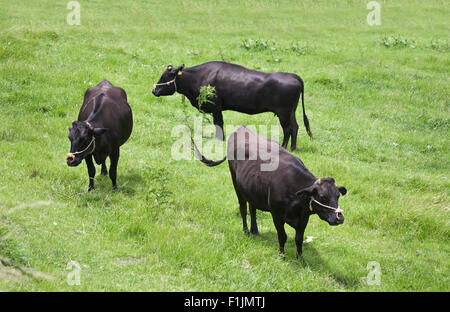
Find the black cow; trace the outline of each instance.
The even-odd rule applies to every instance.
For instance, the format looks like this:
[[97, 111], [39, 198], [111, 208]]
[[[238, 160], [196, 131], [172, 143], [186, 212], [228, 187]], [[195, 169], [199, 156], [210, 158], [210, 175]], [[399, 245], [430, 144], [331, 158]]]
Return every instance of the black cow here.
[[219, 128], [216, 133], [216, 137], [223, 140], [223, 120], [222, 111], [231, 110], [249, 114], [256, 114], [266, 112], [272, 112], [278, 116], [284, 134], [283, 145], [286, 149], [291, 136], [291, 149], [296, 150], [298, 127], [295, 114], [300, 95], [302, 99], [303, 119], [307, 133], [312, 138], [308, 119], [305, 113], [304, 102], [304, 85], [302, 80], [298, 75], [281, 72], [269, 73], [251, 70], [239, 65], [214, 61], [188, 68], [183, 65], [176, 67], [169, 65], [152, 91], [155, 96], [168, 96], [178, 92], [186, 96], [194, 107], [199, 108], [197, 100], [201, 87], [209, 85], [215, 87], [216, 95], [213, 100], [214, 104], [206, 103], [202, 105], [201, 110], [212, 115], [214, 124]]
[[333, 178], [317, 178], [307, 169], [301, 160], [291, 154], [274, 141], [265, 138], [242, 125], [230, 135], [227, 144], [227, 157], [217, 162], [207, 159], [201, 155], [194, 144], [196, 155], [201, 161], [209, 166], [216, 166], [228, 158], [229, 166], [233, 183], [239, 202], [244, 231], [248, 233], [246, 217], [248, 201], [251, 218], [250, 233], [258, 234], [256, 219], [256, 209], [271, 212], [278, 235], [280, 251], [284, 256], [284, 247], [287, 237], [284, 227], [285, 222], [297, 230], [295, 238], [297, 249], [297, 257], [301, 257], [304, 232], [311, 214], [316, 214], [331, 225], [338, 225], [344, 222], [343, 212], [338, 206], [338, 199], [340, 195], [345, 195], [347, 191], [344, 186], [336, 186]]
[[116, 179], [117, 173], [117, 166], [119, 158], [120, 146], [124, 144], [131, 135], [133, 123], [131, 109], [127, 101], [127, 97], [126, 93], [122, 88], [114, 86], [107, 80], [104, 80], [96, 86], [90, 88], [85, 92], [83, 104], [78, 115], [78, 121], [72, 121], [72, 128], [69, 128], [69, 138], [71, 142], [70, 154], [69, 152], [66, 158], [68, 166], [78, 166], [84, 158], [87, 165], [89, 177], [89, 192], [94, 188], [94, 179], [96, 170], [92, 160], [92, 155], [97, 164], [101, 166], [101, 174], [106, 176], [107, 172], [105, 161], [109, 155], [111, 161], [109, 175], [113, 185], [113, 190], [117, 189]]

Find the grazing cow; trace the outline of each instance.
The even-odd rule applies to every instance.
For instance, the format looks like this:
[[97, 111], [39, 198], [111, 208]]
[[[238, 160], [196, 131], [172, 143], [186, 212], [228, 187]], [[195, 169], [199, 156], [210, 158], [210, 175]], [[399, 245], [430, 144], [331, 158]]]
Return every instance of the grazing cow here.
[[66, 158], [68, 166], [77, 166], [85, 159], [87, 166], [89, 177], [89, 192], [94, 188], [94, 179], [96, 171], [92, 158], [94, 158], [96, 163], [101, 166], [101, 174], [106, 176], [107, 172], [105, 161], [109, 155], [111, 164], [110, 165], [109, 176], [112, 182], [113, 190], [117, 189], [116, 179], [117, 173], [117, 166], [119, 158], [120, 146], [124, 144], [131, 135], [133, 123], [131, 109], [127, 101], [127, 97], [126, 93], [122, 88], [114, 86], [107, 80], [104, 80], [96, 86], [90, 88], [85, 92], [83, 104], [78, 115], [78, 121], [72, 121], [72, 128], [69, 128], [69, 138], [71, 142], [70, 154], [69, 152]]
[[[201, 155], [194, 144], [196, 155], [202, 162], [209, 166], [216, 166], [228, 158], [230, 172], [239, 203], [244, 232], [248, 233], [246, 217], [248, 201], [251, 218], [250, 234], [258, 234], [256, 219], [256, 209], [271, 212], [274, 224], [278, 234], [279, 245], [281, 254], [284, 255], [284, 247], [287, 237], [284, 227], [285, 222], [296, 230], [295, 240], [297, 248], [297, 257], [301, 257], [304, 232], [311, 214], [316, 214], [331, 225], [338, 225], [344, 222], [343, 210], [338, 207], [338, 200], [340, 195], [345, 195], [347, 191], [344, 186], [336, 186], [333, 178], [317, 178], [307, 169], [301, 160], [291, 154], [274, 141], [265, 138], [242, 125], [230, 135], [227, 144], [227, 157], [217, 162], [207, 159]], [[261, 170], [270, 162], [278, 164], [271, 170]]]
[[286, 148], [291, 137], [291, 150], [296, 150], [298, 127], [295, 114], [300, 95], [302, 99], [303, 119], [307, 134], [312, 138], [308, 119], [305, 113], [304, 100], [304, 85], [302, 79], [296, 74], [280, 72], [269, 73], [251, 70], [239, 65], [214, 61], [188, 68], [183, 65], [176, 67], [169, 65], [162, 75], [158, 83], [153, 86], [153, 95], [158, 96], [168, 96], [178, 92], [186, 96], [194, 107], [199, 109], [198, 98], [201, 87], [210, 85], [215, 87], [216, 93], [212, 103], [206, 103], [201, 106], [202, 111], [212, 114], [214, 123], [217, 129], [216, 138], [223, 140], [223, 120], [222, 111], [231, 110], [249, 114], [257, 114], [265, 112], [272, 112], [278, 116], [284, 135], [282, 146]]

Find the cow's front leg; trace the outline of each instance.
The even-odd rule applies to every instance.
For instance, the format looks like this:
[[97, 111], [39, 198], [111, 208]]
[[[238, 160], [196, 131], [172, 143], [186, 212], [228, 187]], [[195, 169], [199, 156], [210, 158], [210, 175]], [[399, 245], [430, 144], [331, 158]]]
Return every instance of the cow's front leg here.
[[108, 173], [106, 165], [106, 159], [102, 162], [101, 167], [101, 175], [106, 176]]
[[276, 228], [278, 236], [279, 246], [280, 253], [283, 258], [284, 258], [284, 248], [287, 238], [287, 237], [284, 226], [284, 222], [282, 218], [276, 215], [272, 214], [274, 224]]
[[88, 191], [90, 191], [94, 189], [94, 179], [96, 172], [95, 166], [94, 166], [91, 153], [90, 154], [86, 156], [85, 159], [87, 166], [89, 178], [89, 186]]
[[254, 235], [259, 235], [258, 226], [257, 228], [256, 212], [256, 208], [255, 206], [250, 204], [249, 207], [251, 218], [251, 222], [250, 233]]
[[283, 148], [287, 148], [288, 142], [291, 135], [291, 127], [289, 117], [286, 113], [283, 113], [279, 115], [280, 124], [281, 124], [283, 131], [283, 139], [282, 146]]
[[216, 127], [216, 139], [224, 141], [223, 122], [223, 116], [221, 111], [217, 111], [213, 113], [213, 122]]
[[299, 222], [296, 228], [296, 234], [295, 239], [297, 250], [297, 259], [301, 259], [302, 255], [302, 247], [304, 236], [304, 232], [309, 219], [309, 216], [303, 216], [301, 220]]
[[244, 200], [240, 198], [239, 199], [240, 213], [242, 218], [243, 228], [244, 233], [248, 235], [249, 233], [247, 223], [247, 202]]

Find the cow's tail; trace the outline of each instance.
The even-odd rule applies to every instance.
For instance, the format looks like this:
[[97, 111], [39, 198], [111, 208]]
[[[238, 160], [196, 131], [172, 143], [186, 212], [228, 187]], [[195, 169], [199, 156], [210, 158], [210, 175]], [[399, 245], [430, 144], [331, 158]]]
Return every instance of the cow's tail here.
[[226, 156], [222, 159], [218, 161], [215, 161], [205, 158], [198, 149], [192, 137], [191, 136], [191, 141], [194, 147], [194, 156], [199, 160], [206, 165], [210, 167], [213, 167], [219, 165], [226, 160]]
[[313, 139], [313, 137], [312, 133], [310, 129], [309, 121], [305, 112], [304, 99], [304, 85], [303, 81], [301, 81], [302, 83], [301, 96], [303, 115], [303, 119], [304, 125], [306, 129], [306, 131], [310, 138]]

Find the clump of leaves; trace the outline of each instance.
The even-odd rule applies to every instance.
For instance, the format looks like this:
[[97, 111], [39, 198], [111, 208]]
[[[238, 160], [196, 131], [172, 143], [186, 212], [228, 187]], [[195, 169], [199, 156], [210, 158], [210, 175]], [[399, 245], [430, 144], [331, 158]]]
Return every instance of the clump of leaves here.
[[387, 48], [404, 48], [406, 47], [415, 48], [415, 42], [413, 39], [409, 39], [396, 35], [398, 36], [386, 36], [381, 39], [380, 44], [381, 45]]
[[436, 40], [434, 39], [430, 41], [430, 43], [425, 46], [434, 50], [436, 50], [442, 52], [448, 52], [450, 49], [449, 42], [446, 40], [442, 40], [438, 39]]
[[315, 78], [314, 82], [322, 85], [326, 87], [326, 88], [338, 90], [336, 89], [343, 89], [344, 86], [342, 82], [338, 79], [333, 79], [325, 77], [321, 77], [316, 79]]
[[286, 47], [285, 49], [288, 53], [289, 52], [299, 55], [303, 55], [310, 54], [311, 50], [311, 49], [308, 44], [304, 45], [303, 45], [299, 43], [292, 43], [291, 45]]
[[272, 56], [274, 57], [269, 58], [266, 60], [267, 62], [276, 63], [280, 63], [282, 59], [281, 58], [277, 56]]
[[271, 62], [281, 62], [279, 55], [287, 54], [287, 53], [291, 54], [302, 55], [310, 54], [311, 50], [310, 46], [308, 44], [304, 44], [297, 42], [293, 42], [288, 46], [278, 44], [270, 40], [256, 39], [246, 39], [241, 42], [241, 48], [253, 52], [269, 52], [272, 56], [266, 61]]
[[426, 124], [430, 129], [435, 130], [439, 129], [448, 130], [450, 127], [450, 119], [448, 118], [431, 118], [426, 121]]
[[272, 50], [276, 50], [275, 44], [274, 42], [269, 40], [255, 39], [246, 39], [248, 40], [243, 40], [241, 44], [241, 47], [247, 50], [256, 51]]
[[207, 85], [209, 86], [202, 86], [200, 89], [199, 95], [197, 98], [199, 109], [202, 113], [205, 113], [201, 107], [205, 104], [211, 104], [215, 105], [215, 104], [212, 100], [216, 95], [216, 91], [214, 86], [213, 86]]

